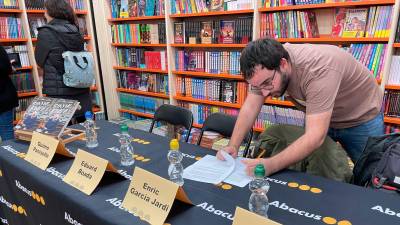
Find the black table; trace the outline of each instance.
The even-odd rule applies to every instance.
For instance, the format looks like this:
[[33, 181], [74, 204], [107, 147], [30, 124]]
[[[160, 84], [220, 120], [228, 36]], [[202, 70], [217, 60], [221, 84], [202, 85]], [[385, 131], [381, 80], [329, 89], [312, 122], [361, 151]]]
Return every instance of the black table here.
[[[130, 182], [129, 178], [133, 171], [132, 167], [127, 169], [119, 165], [119, 154], [113, 151], [113, 147], [119, 148], [118, 137], [113, 134], [119, 133], [119, 126], [105, 121], [97, 121], [99, 128], [98, 133], [100, 146], [91, 150], [87, 149], [83, 140], [68, 144], [67, 148], [74, 152], [79, 148], [91, 152], [112, 162], [127, 179], [107, 173], [98, 187], [92, 195], [88, 196], [63, 182], [62, 179], [74, 161], [60, 156], [55, 157], [47, 170], [43, 171], [35, 167], [21, 158], [28, 149], [28, 142], [12, 141], [3, 142], [0, 147], [0, 224], [30, 224], [34, 225], [89, 224], [101, 225], [110, 224], [120, 225], [127, 224], [148, 224], [119, 207], [124, 197]], [[285, 171], [269, 177], [271, 187], [268, 195], [270, 199], [270, 207], [269, 212], [270, 218], [283, 224], [337, 224], [341, 225], [354, 224], [366, 225], [387, 224], [400, 224], [400, 197], [373, 190], [366, 189], [305, 174], [292, 171]], [[250, 192], [247, 187], [241, 188], [227, 184], [215, 185], [186, 180], [184, 188], [195, 206], [189, 206], [176, 200], [166, 221], [172, 225], [187, 224], [222, 224], [231, 224], [236, 206], [247, 209]], [[146, 145], [138, 142], [132, 144], [138, 157], [134, 164], [166, 178], [167, 178], [168, 161], [166, 156], [169, 149], [169, 140], [159, 136], [136, 130], [130, 130], [131, 137], [150, 142]], [[195, 162], [197, 157], [216, 152], [189, 144], [181, 143], [181, 151], [186, 154], [182, 164], [186, 167]]]

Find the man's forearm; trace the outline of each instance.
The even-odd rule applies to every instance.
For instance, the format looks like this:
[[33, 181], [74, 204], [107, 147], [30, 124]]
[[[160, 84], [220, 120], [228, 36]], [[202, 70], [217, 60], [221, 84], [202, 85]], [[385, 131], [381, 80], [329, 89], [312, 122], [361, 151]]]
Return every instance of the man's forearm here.
[[239, 147], [245, 136], [249, 131], [253, 125], [255, 120], [257, 117], [259, 113], [262, 106], [264, 100], [263, 97], [259, 96], [255, 96], [255, 97], [247, 99], [246, 100], [241, 109], [235, 125], [233, 133], [229, 143], [229, 146], [233, 146], [237, 151]]

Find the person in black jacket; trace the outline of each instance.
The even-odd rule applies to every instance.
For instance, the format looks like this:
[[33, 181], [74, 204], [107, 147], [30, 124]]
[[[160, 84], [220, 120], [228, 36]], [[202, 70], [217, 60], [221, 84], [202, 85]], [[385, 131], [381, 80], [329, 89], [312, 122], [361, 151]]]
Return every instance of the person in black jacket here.
[[50, 97], [77, 100], [80, 102], [81, 109], [76, 112], [74, 117], [78, 123], [84, 121], [84, 113], [91, 110], [92, 103], [91, 98], [90, 88], [72, 88], [67, 86], [63, 83], [64, 65], [64, 61], [61, 54], [66, 51], [84, 51], [84, 41], [83, 37], [80, 33], [76, 21], [76, 16], [71, 6], [66, 1], [54, 0], [48, 0], [44, 2], [46, 11], [45, 16], [48, 24], [42, 27], [38, 28], [38, 36], [35, 54], [36, 61], [43, 71], [43, 93]]
[[17, 91], [11, 80], [9, 76], [12, 72], [12, 67], [7, 54], [4, 48], [0, 45], [0, 136], [3, 141], [14, 138], [13, 123], [13, 109], [18, 106], [18, 100]]

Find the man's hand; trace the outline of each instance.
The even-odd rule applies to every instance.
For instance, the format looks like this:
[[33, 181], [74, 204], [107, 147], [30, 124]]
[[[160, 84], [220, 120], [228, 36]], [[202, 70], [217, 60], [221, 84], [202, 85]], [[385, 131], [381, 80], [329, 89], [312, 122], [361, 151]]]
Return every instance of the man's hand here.
[[218, 151], [216, 156], [217, 156], [218, 159], [224, 161], [225, 159], [222, 154], [221, 151], [224, 151], [231, 155], [234, 158], [236, 158], [238, 153], [235, 147], [231, 146], [227, 146], [222, 150]]
[[254, 176], [254, 168], [259, 164], [263, 164], [265, 169], [266, 174], [265, 174], [266, 176], [269, 175], [268, 167], [267, 167], [266, 163], [266, 159], [259, 158], [257, 159], [246, 159], [242, 160], [243, 164], [246, 165], [246, 171], [247, 175], [252, 176]]

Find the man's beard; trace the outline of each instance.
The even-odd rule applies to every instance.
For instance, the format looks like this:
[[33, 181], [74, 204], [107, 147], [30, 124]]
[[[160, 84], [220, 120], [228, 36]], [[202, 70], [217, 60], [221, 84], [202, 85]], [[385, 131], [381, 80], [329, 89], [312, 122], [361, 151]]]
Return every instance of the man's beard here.
[[283, 96], [286, 91], [289, 84], [289, 77], [287, 73], [282, 73], [281, 71], [281, 81], [280, 85], [281, 89], [277, 92], [273, 93], [272, 96], [273, 97], [277, 98]]

